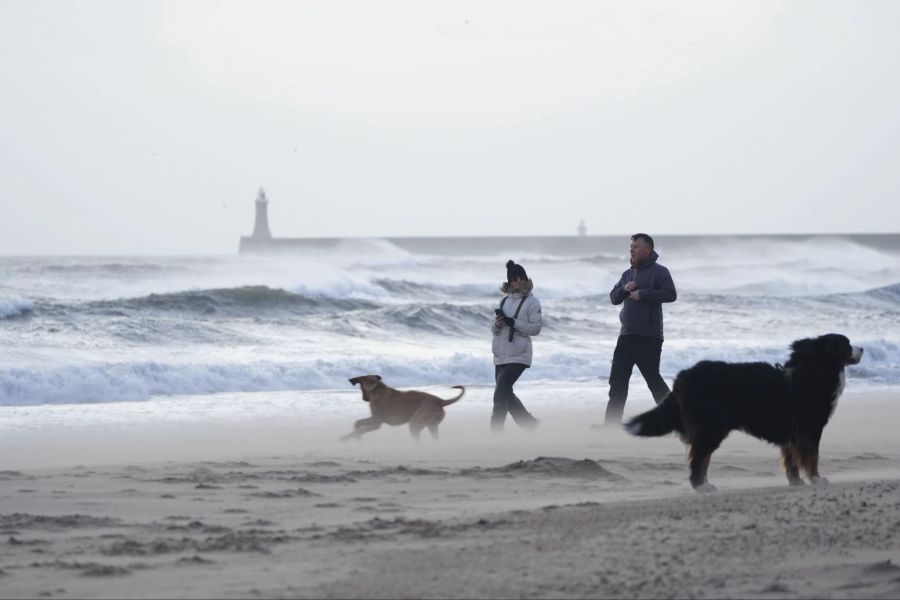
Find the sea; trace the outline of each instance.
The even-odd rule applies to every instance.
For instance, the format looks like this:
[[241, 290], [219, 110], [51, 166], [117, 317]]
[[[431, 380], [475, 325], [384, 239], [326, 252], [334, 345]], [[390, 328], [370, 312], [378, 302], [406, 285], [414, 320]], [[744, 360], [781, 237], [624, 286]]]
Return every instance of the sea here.
[[[137, 411], [176, 405], [215, 407], [218, 398], [227, 398], [232, 409], [247, 410], [266, 393], [297, 394], [292, 411], [321, 415], [331, 410], [329, 402], [308, 400], [351, 389], [348, 378], [373, 372], [397, 388], [462, 385], [491, 387], [493, 380], [490, 325], [509, 258], [525, 266], [543, 308], [544, 330], [534, 340], [534, 362], [521, 381], [552, 386], [570, 383], [595, 388], [602, 399], [619, 328], [618, 307], [610, 304], [609, 291], [628, 265], [628, 236], [579, 239], [510, 237], [419, 243], [385, 239], [346, 239], [319, 246], [312, 244], [283, 254], [183, 256], [0, 256], [0, 415], [16, 407], [89, 406], [93, 415], [126, 402]], [[900, 234], [896, 235], [743, 236], [661, 236], [655, 241], [660, 263], [670, 269], [678, 291], [678, 301], [664, 306], [665, 340], [660, 371], [668, 379], [700, 360], [785, 362], [792, 340], [834, 332], [843, 333], [866, 351], [861, 364], [848, 369], [848, 388], [894, 388], [900, 384]], [[636, 369], [633, 387], [641, 382]]]

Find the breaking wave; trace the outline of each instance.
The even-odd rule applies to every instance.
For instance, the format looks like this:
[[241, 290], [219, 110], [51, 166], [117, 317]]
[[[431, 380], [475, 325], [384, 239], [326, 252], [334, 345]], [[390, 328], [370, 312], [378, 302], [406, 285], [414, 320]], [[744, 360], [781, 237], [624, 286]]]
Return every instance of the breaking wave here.
[[[433, 385], [492, 385], [494, 378], [494, 368], [489, 355], [458, 352], [451, 355], [418, 358], [371, 356], [330, 356], [326, 358], [280, 362], [225, 363], [217, 362], [182, 363], [152, 361], [0, 369], [0, 405], [7, 406], [72, 403], [138, 401], [159, 395], [188, 395], [227, 392], [255, 392], [344, 388], [349, 377], [366, 373], [380, 373], [390, 385], [398, 387]], [[679, 371], [705, 359], [725, 360], [732, 362], [783, 362], [787, 357], [787, 345], [768, 345], [748, 348], [721, 344], [715, 346], [698, 344], [670, 348], [663, 353], [662, 373], [670, 381]], [[599, 351], [537, 353], [535, 363], [528, 372], [528, 379], [557, 381], [578, 380], [597, 380], [598, 386], [608, 377], [611, 352]], [[875, 384], [900, 384], [900, 343], [884, 340], [861, 340], [866, 355], [860, 364], [847, 369], [848, 380]]]

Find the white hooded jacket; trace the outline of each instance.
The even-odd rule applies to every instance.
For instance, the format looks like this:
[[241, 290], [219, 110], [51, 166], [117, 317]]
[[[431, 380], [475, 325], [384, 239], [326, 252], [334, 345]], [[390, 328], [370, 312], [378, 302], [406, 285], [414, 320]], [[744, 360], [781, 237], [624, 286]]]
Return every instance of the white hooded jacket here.
[[[504, 282], [500, 290], [507, 298], [502, 308], [505, 315], [515, 319], [513, 340], [509, 342], [509, 327], [505, 325], [499, 327], [492, 321], [491, 328], [493, 335], [492, 348], [495, 365], [499, 365], [516, 363], [531, 366], [533, 352], [531, 337], [539, 335], [542, 327], [542, 317], [540, 301], [532, 294], [533, 286], [532, 280], [528, 279], [522, 291], [512, 290], [508, 282]], [[517, 318], [514, 316], [524, 296], [524, 302]]]

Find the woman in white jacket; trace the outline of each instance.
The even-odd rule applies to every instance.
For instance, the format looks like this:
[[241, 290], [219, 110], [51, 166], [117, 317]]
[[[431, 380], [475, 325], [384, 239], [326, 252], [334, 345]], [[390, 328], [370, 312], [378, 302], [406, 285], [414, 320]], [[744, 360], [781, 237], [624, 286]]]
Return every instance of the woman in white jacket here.
[[495, 319], [491, 327], [493, 335], [492, 349], [494, 358], [496, 383], [491, 427], [496, 433], [503, 430], [507, 413], [511, 415], [518, 425], [527, 428], [533, 428], [540, 424], [538, 420], [528, 412], [520, 400], [513, 392], [513, 386], [525, 369], [532, 365], [532, 344], [531, 337], [539, 334], [542, 326], [541, 302], [532, 294], [533, 282], [528, 278], [524, 268], [510, 260], [507, 264], [507, 280], [500, 288], [504, 296], [495, 312]]

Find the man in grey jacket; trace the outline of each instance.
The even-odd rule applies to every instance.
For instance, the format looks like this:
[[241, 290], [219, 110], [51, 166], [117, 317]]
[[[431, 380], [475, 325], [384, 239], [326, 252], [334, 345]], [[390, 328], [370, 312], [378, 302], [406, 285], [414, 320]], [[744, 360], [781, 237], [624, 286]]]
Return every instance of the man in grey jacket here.
[[658, 405], [669, 394], [669, 389], [659, 372], [663, 335], [663, 322], [662, 303], [674, 302], [678, 296], [669, 269], [657, 263], [658, 255], [655, 251], [653, 238], [644, 232], [632, 235], [630, 244], [631, 267], [625, 271], [610, 293], [611, 304], [623, 306], [619, 315], [621, 327], [612, 362], [609, 381], [609, 397], [605, 417], [605, 425], [617, 425], [621, 423], [633, 368], [636, 363]]

